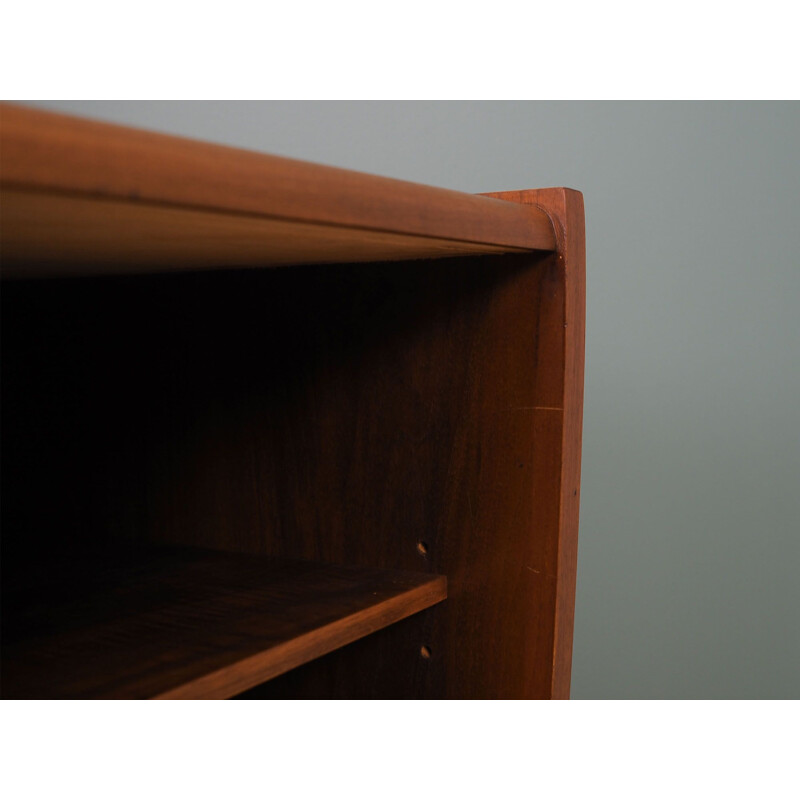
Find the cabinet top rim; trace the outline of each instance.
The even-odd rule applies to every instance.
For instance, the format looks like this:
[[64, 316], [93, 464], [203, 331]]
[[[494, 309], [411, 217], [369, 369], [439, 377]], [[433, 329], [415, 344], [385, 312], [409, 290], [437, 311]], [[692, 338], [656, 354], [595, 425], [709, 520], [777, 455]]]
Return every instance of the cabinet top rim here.
[[286, 158], [4, 103], [0, 105], [0, 184], [3, 188], [241, 215], [413, 237], [429, 237], [463, 243], [466, 255], [470, 245], [487, 245], [510, 252], [556, 249], [553, 225], [547, 213], [539, 207], [480, 196]]

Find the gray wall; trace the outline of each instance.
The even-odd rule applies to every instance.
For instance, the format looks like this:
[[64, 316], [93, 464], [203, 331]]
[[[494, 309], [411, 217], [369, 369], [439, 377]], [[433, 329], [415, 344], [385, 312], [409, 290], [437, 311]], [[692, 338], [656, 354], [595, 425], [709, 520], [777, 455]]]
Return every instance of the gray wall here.
[[800, 363], [800, 214], [800, 103], [185, 103], [53, 102], [44, 107], [471, 192], [564, 185], [584, 191], [587, 217], [588, 267], [587, 349], [583, 477], [573, 680], [574, 698], [800, 698]]

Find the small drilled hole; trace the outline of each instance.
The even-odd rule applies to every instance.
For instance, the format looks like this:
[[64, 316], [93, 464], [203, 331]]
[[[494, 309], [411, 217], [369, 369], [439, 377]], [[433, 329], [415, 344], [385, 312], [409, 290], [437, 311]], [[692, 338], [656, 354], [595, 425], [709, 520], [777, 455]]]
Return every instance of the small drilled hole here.
[[428, 548], [427, 544], [423, 541], [418, 541], [417, 546], [417, 550], [420, 555], [426, 556], [428, 552]]
[[431, 651], [428, 647], [423, 645], [420, 649], [420, 654], [423, 659], [430, 659], [431, 655]]

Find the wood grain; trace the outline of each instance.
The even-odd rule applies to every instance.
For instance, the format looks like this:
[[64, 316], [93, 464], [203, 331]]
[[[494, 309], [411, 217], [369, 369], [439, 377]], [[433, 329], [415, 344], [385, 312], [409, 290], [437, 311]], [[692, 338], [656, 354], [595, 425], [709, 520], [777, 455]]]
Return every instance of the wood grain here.
[[[4, 287], [4, 461], [16, 468], [3, 470], [4, 530], [14, 531], [3, 564], [34, 559], [40, 549], [93, 548], [118, 539], [184, 544], [283, 557], [448, 575], [448, 599], [387, 636], [372, 637], [302, 668], [302, 676], [279, 681], [292, 696], [514, 698], [563, 696], [571, 561], [561, 533], [565, 518], [564, 496], [578, 487], [564, 478], [564, 442], [581, 434], [564, 430], [564, 403], [577, 403], [565, 388], [565, 269], [558, 255], [527, 254], [417, 262], [309, 267], [303, 270], [275, 270], [9, 283]], [[421, 665], [420, 647], [429, 647], [432, 656]], [[44, 486], [49, 502], [37, 502]]]
[[510, 248], [424, 237], [297, 222], [250, 215], [236, 215], [114, 200], [101, 200], [70, 195], [7, 189], [0, 191], [0, 239], [3, 278], [146, 273], [234, 267], [268, 267], [305, 264], [449, 257], [469, 253], [499, 253], [514, 250]]
[[[546, 213], [534, 207], [147, 132], [4, 104], [0, 106], [0, 182], [5, 190], [23, 190], [24, 197], [14, 192], [3, 195], [4, 213], [10, 215], [2, 236], [13, 242], [13, 263], [17, 269], [24, 263], [25, 244], [33, 248], [27, 266], [33, 275], [40, 262], [37, 240], [16, 230], [20, 223], [28, 233], [31, 221], [40, 215], [50, 227], [59, 223], [55, 211], [72, 216], [102, 215], [104, 206], [84, 206], [78, 211], [65, 211], [46, 198], [56, 195], [132, 204], [136, 209], [111, 211], [114, 219], [132, 215], [140, 228], [146, 221], [156, 227], [143, 231], [157, 241], [148, 243], [157, 267], [169, 266], [171, 249], [158, 250], [159, 231], [170, 224], [156, 212], [167, 209], [215, 213], [210, 223], [218, 229], [225, 218], [231, 223], [230, 239], [245, 222], [237, 217], [283, 221], [276, 229], [280, 233], [288, 223], [322, 227], [321, 231], [298, 227], [293, 236], [331, 236], [330, 226], [348, 229], [355, 249], [348, 257], [339, 240], [337, 261], [365, 258], [361, 237], [374, 247], [377, 233], [387, 235], [384, 250], [376, 250], [377, 258], [424, 257], [440, 254], [485, 252], [486, 247], [507, 250], [551, 250], [556, 246], [552, 224]], [[71, 253], [79, 237], [86, 265], [96, 265], [106, 254], [102, 225], [78, 225], [68, 238]], [[187, 234], [181, 265], [198, 248]], [[270, 264], [269, 241], [261, 238], [265, 251], [264, 264]], [[149, 259], [139, 260], [139, 270], [148, 271]], [[74, 271], [81, 261], [73, 257], [68, 263]], [[114, 262], [105, 261], [106, 270], [114, 272]], [[398, 254], [397, 238], [406, 239]], [[182, 230], [189, 235], [193, 226], [187, 223]], [[168, 237], [173, 243], [181, 227]], [[222, 266], [232, 263], [223, 253]], [[30, 208], [39, 199], [42, 208]], [[430, 239], [438, 241], [432, 253]], [[438, 240], [450, 240], [448, 248]]]
[[[473, 344], [465, 347], [468, 338], [458, 337], [463, 355], [470, 359], [472, 388], [453, 387], [467, 422], [456, 446], [442, 449], [449, 454], [448, 473], [458, 476], [448, 503], [452, 516], [425, 534], [432, 568], [448, 572], [450, 589], [448, 602], [377, 636], [363, 640], [249, 692], [247, 698], [336, 697], [569, 698], [577, 559], [585, 321], [585, 245], [582, 195], [569, 189], [503, 193], [511, 202], [535, 202], [552, 214], [558, 235], [558, 252], [526, 265], [512, 280], [484, 290], [485, 317], [471, 321]], [[363, 665], [384, 662], [392, 652], [403, 659], [404, 682], [393, 676], [377, 687]], [[419, 643], [430, 644], [433, 656], [427, 662], [419, 659]], [[499, 398], [516, 397], [503, 410]], [[454, 364], [446, 356], [437, 363]], [[476, 352], [476, 341], [486, 348]]]
[[[585, 283], [586, 251], [583, 196], [579, 191], [561, 188], [498, 193], [488, 195], [500, 199], [534, 205], [546, 209], [553, 219], [557, 242], [557, 251], [554, 258], [559, 277], [557, 289], [550, 301], [550, 312], [556, 315], [550, 326], [551, 333], [557, 331], [560, 318], [563, 326], [562, 336], [553, 336], [548, 357], [557, 377], [554, 396], [563, 410], [560, 435], [559, 494], [559, 520], [557, 530], [556, 592], [553, 605], [554, 631], [551, 698], [569, 698], [571, 670], [577, 566], [577, 551], [579, 520], [585, 348]], [[550, 402], [548, 397], [541, 402]]]
[[97, 551], [80, 562], [37, 567], [26, 576], [16, 575], [4, 592], [2, 690], [4, 698], [120, 698], [209, 699], [229, 697], [445, 599], [447, 582], [443, 577], [187, 550], [139, 553], [133, 550], [101, 557]]
[[[4, 587], [38, 567], [43, 557], [91, 563], [111, 544], [173, 545], [382, 570], [448, 575], [448, 600], [255, 686], [249, 681], [247, 697], [557, 698], [568, 697], [576, 572], [584, 352], [585, 252], [582, 197], [569, 189], [532, 190], [477, 197], [5, 106], [2, 115], [3, 253], [16, 279], [3, 284], [3, 560]], [[203, 673], [181, 679], [203, 695], [218, 685], [217, 669], [230, 670], [227, 693], [245, 691], [234, 668], [217, 662], [229, 647], [224, 637], [210, 646]], [[266, 680], [258, 652], [246, 652], [239, 662]], [[94, 274], [99, 278], [26, 280], [27, 275]], [[308, 262], [302, 269], [260, 270], [252, 267]]]

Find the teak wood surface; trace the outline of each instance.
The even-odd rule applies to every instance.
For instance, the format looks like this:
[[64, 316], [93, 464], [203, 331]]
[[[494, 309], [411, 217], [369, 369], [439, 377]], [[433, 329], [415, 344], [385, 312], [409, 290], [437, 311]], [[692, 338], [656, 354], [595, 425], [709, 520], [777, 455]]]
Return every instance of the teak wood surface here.
[[445, 577], [269, 559], [204, 551], [167, 549], [162, 552], [116, 552], [66, 567], [40, 568], [27, 582], [6, 592], [4, 614], [11, 624], [4, 631], [3, 696], [23, 698], [106, 698], [225, 699], [443, 600], [446, 596]]
[[[215, 550], [447, 576], [448, 599], [250, 690], [246, 697], [561, 698], [569, 694], [578, 523], [583, 369], [585, 252], [581, 194], [567, 189], [531, 190], [474, 198], [355, 174], [85, 122], [70, 121], [46, 134], [15, 129], [21, 153], [41, 152], [45, 163], [66, 162], [45, 180], [32, 159], [22, 159], [6, 188], [21, 195], [45, 189], [48, 225], [69, 219], [82, 203], [114, 202], [153, 203], [154, 191], [172, 212], [229, 214], [236, 200], [245, 214], [340, 229], [336, 263], [277, 269], [234, 269], [223, 236], [202, 273], [181, 260], [180, 236], [169, 246], [180, 273], [3, 282], [3, 572], [14, 577], [42, 557], [90, 556], [113, 542], [198, 546]], [[391, 234], [412, 239], [430, 236], [510, 249], [505, 253], [396, 261], [398, 248], [362, 264], [352, 248], [363, 248], [363, 231], [391, 220]], [[39, 198], [2, 236], [19, 237], [13, 275], [41, 275], [44, 261], [58, 270], [58, 248], [29, 262]], [[66, 273], [138, 271], [130, 240], [112, 264], [90, 252], [82, 268], [79, 249], [62, 251]], [[264, 264], [279, 253], [302, 264], [301, 247], [277, 234], [264, 238]], [[257, 169], [295, 178], [262, 186]], [[211, 207], [210, 187], [219, 183], [227, 208]], [[154, 272], [152, 256], [144, 253], [140, 272]], [[94, 238], [112, 253], [112, 239], [98, 231]], [[136, 152], [172, 156], [136, 162]], [[178, 173], [184, 183], [166, 201]], [[57, 142], [55, 160], [42, 141]], [[268, 206], [282, 193], [284, 208]], [[84, 161], [70, 165], [76, 147]]]
[[4, 104], [0, 106], [0, 193], [4, 276], [20, 276], [160, 271], [187, 269], [400, 259], [554, 249], [552, 222], [541, 209], [401, 181]]
[[2, 240], [4, 277], [55, 277], [67, 275], [116, 274], [216, 269], [223, 266], [256, 267], [419, 258], [437, 258], [467, 253], [482, 254], [522, 251], [491, 245], [459, 242], [453, 240], [281, 220], [118, 201], [8, 189], [0, 190], [0, 236]]
[[559, 494], [559, 519], [557, 535], [556, 590], [553, 602], [554, 624], [552, 698], [569, 698], [576, 585], [583, 408], [585, 348], [585, 270], [586, 252], [583, 197], [581, 193], [571, 189], [543, 189], [513, 192], [494, 193], [489, 196], [509, 201], [536, 205], [547, 210], [553, 219], [557, 242], [557, 254], [553, 256], [558, 272], [558, 290], [550, 299], [550, 312], [555, 319], [545, 321], [557, 329], [559, 322], [563, 327], [562, 335], [552, 335], [549, 341], [550, 352], [542, 361], [550, 364], [557, 377], [561, 419]]

